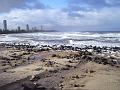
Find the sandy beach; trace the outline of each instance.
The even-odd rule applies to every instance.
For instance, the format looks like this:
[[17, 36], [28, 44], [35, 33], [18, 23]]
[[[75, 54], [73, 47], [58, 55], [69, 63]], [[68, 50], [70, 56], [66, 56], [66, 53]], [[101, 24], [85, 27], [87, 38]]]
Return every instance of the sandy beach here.
[[81, 49], [76, 47], [76, 48], [71, 47], [63, 46], [56, 48], [48, 46], [45, 46], [40, 49], [33, 47], [28, 49], [24, 48], [15, 48], [14, 46], [10, 47], [9, 45], [1, 45], [0, 48], [0, 90], [119, 90], [120, 88], [120, 78], [119, 80], [120, 74], [120, 63], [119, 59], [120, 57], [120, 53], [118, 52], [114, 52], [110, 51], [109, 53], [107, 52], [102, 52], [105, 50], [101, 49], [101, 52], [93, 48]]
[[0, 0], [0, 90], [120, 90], [120, 0]]

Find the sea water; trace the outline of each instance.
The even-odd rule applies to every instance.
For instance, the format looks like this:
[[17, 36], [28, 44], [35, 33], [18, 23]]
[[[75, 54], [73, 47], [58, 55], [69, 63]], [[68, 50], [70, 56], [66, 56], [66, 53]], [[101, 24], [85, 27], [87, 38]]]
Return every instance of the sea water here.
[[36, 44], [43, 45], [70, 45], [81, 46], [85, 45], [100, 46], [110, 46], [108, 47], [115, 46], [120, 46], [120, 32], [38, 32], [40, 33], [36, 32], [38, 33], [28, 33], [12, 34], [4, 34], [0, 35], [0, 43], [30, 43], [32, 45], [38, 45]]

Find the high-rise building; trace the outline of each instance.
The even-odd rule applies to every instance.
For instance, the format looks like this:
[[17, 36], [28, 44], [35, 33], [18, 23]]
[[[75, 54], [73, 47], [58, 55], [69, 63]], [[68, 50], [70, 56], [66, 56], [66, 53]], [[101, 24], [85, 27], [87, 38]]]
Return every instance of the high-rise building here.
[[21, 29], [19, 25], [18, 27], [18, 31], [22, 30]]
[[3, 30], [5, 30], [6, 32], [7, 28], [7, 20], [3, 20]]
[[26, 28], [26, 30], [29, 31], [29, 25], [27, 23]]
[[43, 26], [41, 26], [41, 32], [43, 30]]
[[37, 30], [37, 27], [32, 27], [32, 31]]

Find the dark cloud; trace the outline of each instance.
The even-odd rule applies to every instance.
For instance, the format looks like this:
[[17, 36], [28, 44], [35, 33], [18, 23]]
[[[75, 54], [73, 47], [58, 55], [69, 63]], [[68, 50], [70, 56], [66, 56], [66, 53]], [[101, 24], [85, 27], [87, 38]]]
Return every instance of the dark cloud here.
[[86, 5], [90, 7], [101, 7], [108, 6], [108, 5], [105, 0], [70, 0], [69, 3], [71, 6], [75, 4], [76, 5], [80, 5], [81, 6], [82, 5]]
[[69, 12], [68, 15], [74, 17], [83, 17], [85, 16], [76, 12]]
[[[38, 8], [42, 9], [46, 7], [45, 6], [37, 0], [0, 0], [0, 13], [3, 12], [7, 12], [15, 8], [21, 9], [30, 8], [30, 9], [33, 8]], [[29, 5], [30, 4], [32, 5]]]
[[89, 6], [95, 8], [109, 7], [113, 7], [120, 6], [120, 0], [68, 0], [69, 5], [81, 5], [79, 6], [84, 5]]
[[[77, 11], [82, 11], [86, 12], [91, 11], [97, 11], [102, 9], [106, 7], [108, 8], [111, 7], [120, 7], [120, 0], [66, 0], [68, 3], [68, 7], [64, 9], [63, 10], [67, 12], [69, 12], [67, 13], [71, 16], [75, 16], [79, 17], [80, 16], [81, 18], [81, 15], [77, 14]], [[75, 15], [76, 14], [78, 15]]]

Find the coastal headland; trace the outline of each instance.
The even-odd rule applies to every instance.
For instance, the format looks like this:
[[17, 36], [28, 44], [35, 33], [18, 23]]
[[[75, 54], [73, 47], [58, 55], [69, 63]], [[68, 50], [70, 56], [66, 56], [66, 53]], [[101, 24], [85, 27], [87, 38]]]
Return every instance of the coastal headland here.
[[120, 74], [120, 47], [104, 47], [90, 46], [86, 46], [83, 48], [70, 46], [62, 45], [57, 46], [57, 45], [50, 46], [48, 45], [36, 45], [36, 46], [28, 44], [15, 44], [17, 43], [9, 44], [3, 43], [1, 44], [0, 45], [0, 90], [119, 90], [120, 88], [120, 78], [119, 80]]

